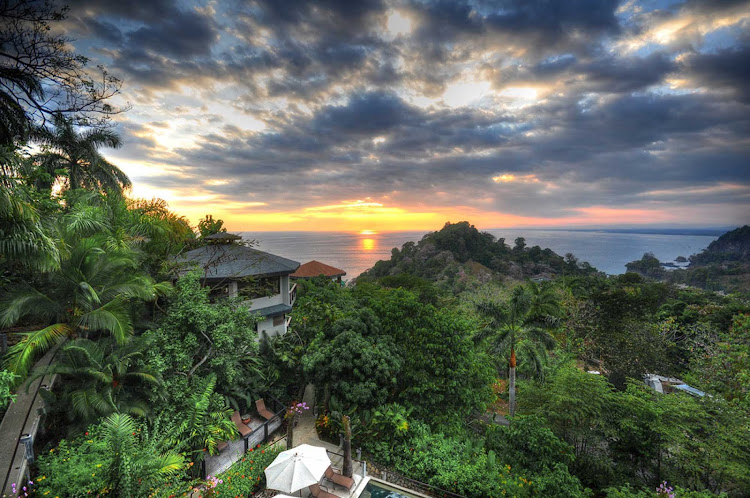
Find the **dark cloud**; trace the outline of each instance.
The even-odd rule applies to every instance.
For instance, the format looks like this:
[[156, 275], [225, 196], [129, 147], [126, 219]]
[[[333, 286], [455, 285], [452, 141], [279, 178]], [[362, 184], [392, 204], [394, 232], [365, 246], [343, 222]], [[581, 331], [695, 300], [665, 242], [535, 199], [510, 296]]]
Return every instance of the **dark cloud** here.
[[729, 90], [745, 103], [750, 103], [750, 42], [740, 47], [734, 47], [713, 53], [698, 53], [687, 57], [685, 64], [685, 71], [691, 77], [702, 87], [711, 89], [719, 88]]
[[[127, 147], [118, 153], [141, 159], [155, 158], [181, 175], [148, 177], [149, 185], [173, 188], [195, 184], [234, 201], [261, 200], [290, 209], [341, 199], [387, 196], [395, 202], [427, 202], [439, 191], [444, 202], [518, 214], [559, 217], [589, 206], [628, 206], [640, 203], [747, 204], [750, 121], [750, 44], [737, 25], [710, 38], [696, 23], [724, 16], [750, 15], [750, 2], [706, 1], [635, 3], [629, 7], [612, 0], [509, 0], [487, 1], [437, 0], [281, 2], [270, 0], [218, 2], [211, 8], [196, 9], [192, 4], [162, 0], [125, 2], [83, 0], [74, 30], [101, 43], [110, 68], [121, 73], [155, 112], [141, 120], [149, 125], [122, 124]], [[151, 133], [177, 114], [183, 122], [193, 118], [191, 145], [164, 152]], [[478, 80], [492, 83], [492, 92], [466, 106], [449, 106], [441, 97], [453, 84]], [[684, 19], [684, 27], [657, 44], [651, 33], [661, 22]], [[399, 33], [387, 33], [386, 20], [395, 11], [412, 22]], [[249, 117], [265, 126], [261, 131], [250, 131], [241, 124]], [[538, 98], [513, 97], [514, 87], [523, 96], [527, 86], [538, 90]], [[512, 183], [494, 182], [493, 176], [515, 174]], [[209, 107], [220, 104], [237, 111], [230, 115]], [[225, 184], [206, 183], [208, 179], [227, 180]]]

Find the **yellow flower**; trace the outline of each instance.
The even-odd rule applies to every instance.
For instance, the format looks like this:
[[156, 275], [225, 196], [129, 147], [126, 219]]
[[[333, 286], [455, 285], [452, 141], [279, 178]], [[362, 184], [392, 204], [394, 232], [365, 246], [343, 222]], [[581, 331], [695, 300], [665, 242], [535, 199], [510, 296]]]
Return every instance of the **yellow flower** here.
[[97, 464], [96, 467], [98, 468], [102, 467], [102, 464]]

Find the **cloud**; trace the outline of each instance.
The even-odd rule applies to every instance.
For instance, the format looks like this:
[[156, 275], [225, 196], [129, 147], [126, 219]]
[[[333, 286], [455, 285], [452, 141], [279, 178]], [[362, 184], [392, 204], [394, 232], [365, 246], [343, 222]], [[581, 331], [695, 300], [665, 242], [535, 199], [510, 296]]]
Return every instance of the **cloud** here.
[[735, 219], [750, 202], [747, 197], [750, 120], [747, 28], [750, 12], [748, 2], [676, 2], [672, 4], [583, 0], [563, 2], [504, 0], [498, 2], [421, 0], [292, 2], [256, 1], [217, 2], [201, 9], [188, 2], [84, 2], [72, 11], [71, 33], [78, 33], [76, 45], [125, 77], [125, 93], [135, 104], [119, 127], [127, 145], [112, 157], [159, 167], [132, 168], [153, 189], [164, 189], [185, 202], [190, 188], [216, 203], [266, 212], [340, 213], [359, 209], [354, 200], [421, 212], [507, 213], [521, 219], [565, 220], [588, 215], [608, 219], [654, 211], [685, 212], [706, 205], [705, 223], [722, 210]]

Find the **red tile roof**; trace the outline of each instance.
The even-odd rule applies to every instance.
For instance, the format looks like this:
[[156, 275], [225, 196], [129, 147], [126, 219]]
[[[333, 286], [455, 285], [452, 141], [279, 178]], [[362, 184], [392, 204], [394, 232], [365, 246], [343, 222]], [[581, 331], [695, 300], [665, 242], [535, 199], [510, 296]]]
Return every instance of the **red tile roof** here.
[[294, 272], [290, 276], [293, 278], [309, 278], [323, 275], [327, 277], [337, 277], [346, 275], [345, 271], [314, 260], [303, 264]]

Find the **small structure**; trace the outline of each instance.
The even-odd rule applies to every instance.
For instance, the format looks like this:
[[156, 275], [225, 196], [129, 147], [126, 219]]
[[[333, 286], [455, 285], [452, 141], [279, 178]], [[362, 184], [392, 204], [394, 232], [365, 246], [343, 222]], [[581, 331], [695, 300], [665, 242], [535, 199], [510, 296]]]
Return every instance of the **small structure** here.
[[342, 277], [346, 275], [345, 271], [317, 261], [313, 260], [303, 264], [291, 275], [291, 279], [308, 279], [323, 276], [335, 281], [341, 284]]
[[176, 258], [176, 262], [185, 265], [183, 273], [189, 271], [191, 266], [196, 266], [204, 270], [203, 284], [211, 288], [211, 299], [230, 298], [242, 298], [247, 300], [250, 311], [262, 315], [262, 320], [257, 323], [256, 328], [260, 336], [264, 332], [270, 336], [286, 334], [291, 320], [290, 313], [296, 297], [296, 284], [290, 285], [290, 275], [301, 266], [298, 262], [236, 243], [241, 237], [234, 234], [217, 234], [214, 243], [190, 251]]
[[701, 397], [706, 396], [706, 393], [686, 384], [682, 380], [675, 378], [662, 376], [654, 374], [644, 374], [644, 383], [659, 393], [666, 393], [675, 392], [676, 390], [684, 392], [695, 397]]

